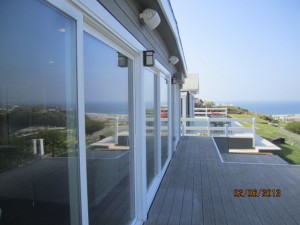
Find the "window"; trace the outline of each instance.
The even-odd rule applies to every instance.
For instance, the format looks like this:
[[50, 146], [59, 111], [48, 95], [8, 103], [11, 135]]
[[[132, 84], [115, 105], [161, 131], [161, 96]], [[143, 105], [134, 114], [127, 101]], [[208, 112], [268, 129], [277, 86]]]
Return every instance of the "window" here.
[[129, 88], [132, 70], [132, 60], [128, 58], [123, 54], [110, 47], [97, 39], [86, 33], [84, 35], [84, 70], [85, 105], [86, 143], [88, 186], [89, 218], [90, 224], [128, 224], [133, 218], [133, 192], [131, 182], [132, 158], [132, 145], [130, 129], [131, 126]]
[[157, 150], [157, 146], [156, 125], [155, 127], [156, 121], [156, 105], [155, 96], [156, 98], [155, 91], [155, 82], [156, 78], [154, 73], [146, 69], [145, 68], [144, 79], [144, 91], [145, 99], [146, 113], [145, 111], [146, 119], [146, 149], [147, 171], [147, 183], [148, 189], [153, 181], [157, 174], [157, 161], [158, 163], [157, 156], [158, 158]]
[[0, 206], [2, 213], [1, 224], [52, 224], [77, 224], [80, 220], [80, 216], [78, 168], [78, 153], [76, 79], [76, 21], [61, 12], [48, 4], [33, 0], [23, 1], [1, 0], [0, 5], [0, 97]]
[[161, 132], [161, 167], [163, 168], [168, 158], [169, 142], [169, 131], [168, 127], [169, 119], [168, 117], [169, 113], [168, 93], [168, 82], [165, 78], [161, 76], [160, 79], [160, 116], [161, 124], [160, 128]]

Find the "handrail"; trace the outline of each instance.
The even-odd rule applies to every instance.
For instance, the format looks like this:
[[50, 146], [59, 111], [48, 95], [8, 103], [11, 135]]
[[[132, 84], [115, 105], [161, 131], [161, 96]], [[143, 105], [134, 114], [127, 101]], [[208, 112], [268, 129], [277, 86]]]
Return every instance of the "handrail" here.
[[[256, 126], [256, 122], [255, 118], [222, 118], [200, 117], [194, 118], [181, 118], [181, 136], [188, 135], [214, 136], [223, 136], [228, 137], [232, 136], [237, 137], [251, 137], [253, 140], [253, 146], [255, 146], [255, 139], [256, 131], [255, 133]], [[124, 130], [128, 129], [126, 125], [119, 125], [120, 121], [125, 122], [127, 119], [115, 117], [115, 132], [114, 138], [118, 144], [118, 136], [119, 130]], [[160, 118], [161, 122], [160, 129], [162, 131], [167, 131], [169, 127], [165, 124], [170, 120], [167, 118]], [[146, 130], [151, 132], [155, 130], [154, 125], [152, 126], [146, 126]], [[146, 122], [154, 122], [154, 118], [146, 118]], [[249, 127], [245, 127], [240, 123], [249, 123], [252, 125]]]
[[[228, 137], [232, 136], [237, 137], [251, 137], [253, 140], [253, 146], [255, 146], [255, 136], [256, 122], [255, 118], [220, 118], [200, 117], [195, 118], [181, 118], [181, 136], [187, 135], [216, 136], [223, 136]], [[249, 123], [252, 125], [249, 127], [245, 127], [240, 123]]]
[[201, 116], [205, 115], [203, 116], [213, 115], [217, 115], [225, 117], [227, 117], [227, 112], [228, 112], [227, 108], [194, 108], [194, 115], [197, 116]]
[[195, 118], [181, 118], [181, 121], [208, 121], [208, 120], [212, 122], [233, 122], [231, 121], [236, 122], [251, 122], [251, 123], [253, 122], [253, 118], [218, 118], [202, 117], [197, 117]]

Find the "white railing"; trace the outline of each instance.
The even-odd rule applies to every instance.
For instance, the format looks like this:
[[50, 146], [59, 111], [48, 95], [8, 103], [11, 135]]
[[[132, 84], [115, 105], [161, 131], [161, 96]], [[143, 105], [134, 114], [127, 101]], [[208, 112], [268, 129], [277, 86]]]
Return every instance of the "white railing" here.
[[[235, 137], [247, 137], [253, 138], [253, 146], [255, 146], [255, 139], [256, 131], [255, 133], [256, 126], [256, 122], [255, 118], [221, 118], [199, 117], [194, 118], [181, 118], [181, 136], [189, 135], [190, 136], [212, 136]], [[128, 131], [128, 118], [120, 118], [116, 117], [114, 120], [115, 127], [114, 134], [114, 138], [117, 144], [118, 142], [118, 136], [121, 131]], [[160, 128], [161, 132], [166, 132], [168, 129], [168, 118], [161, 118], [161, 123]], [[146, 126], [146, 131], [150, 133], [154, 132], [154, 118], [147, 118], [146, 121], [153, 124]], [[249, 125], [247, 127], [242, 125], [241, 123], [246, 123]]]
[[[232, 136], [237, 137], [248, 137], [253, 138], [253, 147], [255, 144], [255, 139], [256, 131], [255, 133], [256, 126], [256, 122], [255, 118], [234, 118], [236, 119], [228, 118], [221, 118], [200, 117], [196, 118], [181, 118], [181, 135], [183, 136], [187, 135], [198, 136], [219, 136], [228, 137]], [[248, 123], [250, 126], [244, 126], [240, 123]]]
[[227, 108], [195, 108], [194, 111], [194, 115], [197, 116], [206, 116], [204, 117], [212, 116], [216, 116], [227, 117]]
[[[169, 131], [168, 130], [168, 125], [169, 119], [167, 118], [162, 118], [160, 119], [161, 123], [160, 128], [161, 132]], [[154, 118], [146, 118], [146, 122], [149, 122], [153, 124], [150, 126], [148, 126], [150, 125], [146, 126], [146, 131], [149, 132], [147, 131], [152, 132], [154, 132], [155, 128], [154, 123]]]

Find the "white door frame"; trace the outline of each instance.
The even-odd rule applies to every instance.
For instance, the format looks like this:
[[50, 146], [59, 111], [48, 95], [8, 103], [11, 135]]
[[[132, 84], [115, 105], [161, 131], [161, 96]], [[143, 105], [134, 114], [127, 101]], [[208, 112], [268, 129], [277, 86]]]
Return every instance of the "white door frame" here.
[[[160, 183], [169, 163], [171, 158], [171, 129], [172, 113], [169, 113], [169, 143], [169, 154], [167, 162], [164, 167], [160, 170], [156, 185], [152, 191], [152, 195], [147, 194], [146, 169], [145, 128], [145, 124], [143, 86], [143, 81], [144, 70], [142, 53], [147, 49], [124, 27], [100, 4], [95, 0], [46, 0], [57, 8], [76, 20], [77, 26], [77, 32], [76, 36], [77, 44], [77, 83], [78, 115], [78, 127], [80, 175], [81, 216], [82, 224], [89, 225], [87, 187], [86, 153], [85, 136], [84, 82], [83, 53], [83, 32], [87, 32], [133, 60], [132, 96], [133, 102], [131, 107], [134, 119], [133, 124], [134, 168], [134, 183], [135, 219], [132, 224], [142, 224], [147, 218], [147, 213]], [[155, 67], [153, 69], [157, 75], [164, 75], [168, 82], [168, 94], [169, 110], [172, 111], [171, 84], [171, 73], [161, 64], [155, 59]]]

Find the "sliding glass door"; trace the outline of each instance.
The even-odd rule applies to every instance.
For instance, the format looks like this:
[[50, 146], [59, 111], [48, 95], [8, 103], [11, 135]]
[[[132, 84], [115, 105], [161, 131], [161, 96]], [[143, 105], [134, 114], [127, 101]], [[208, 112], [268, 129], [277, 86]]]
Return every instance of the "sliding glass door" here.
[[77, 87], [76, 36], [76, 20], [44, 1], [32, 0], [23, 1], [1, 0], [0, 4], [0, 107], [0, 225], [12, 224], [33, 225], [58, 225], [81, 224], [78, 142]]
[[158, 172], [158, 151], [157, 147], [158, 145], [156, 121], [157, 121], [157, 115], [156, 101], [155, 84], [157, 75], [156, 75], [151, 71], [145, 68], [144, 79], [144, 88], [145, 104], [146, 126], [145, 124], [146, 130], [146, 145], [147, 179], [147, 187], [149, 188], [152, 183]]
[[168, 81], [165, 77], [161, 76], [160, 77], [160, 126], [161, 146], [161, 167], [163, 168], [166, 163], [169, 156], [169, 149], [170, 145], [169, 140], [169, 94]]
[[130, 101], [130, 82], [132, 74], [132, 60], [89, 34], [84, 33], [84, 73], [85, 107], [86, 143], [88, 193], [89, 215], [90, 224], [112, 224], [116, 225], [129, 224], [133, 217], [133, 192], [131, 184], [132, 177], [131, 173], [133, 165], [132, 154], [131, 124]]
[[[147, 166], [146, 170], [147, 174], [147, 183], [148, 191], [150, 191], [155, 179], [158, 175], [162, 175], [162, 171], [168, 161], [170, 144], [169, 123], [169, 83], [167, 77], [162, 74], [158, 72], [156, 73], [149, 69], [145, 69], [144, 74], [144, 93], [145, 115], [146, 145], [146, 160]], [[156, 187], [158, 187], [158, 183], [156, 181]]]

